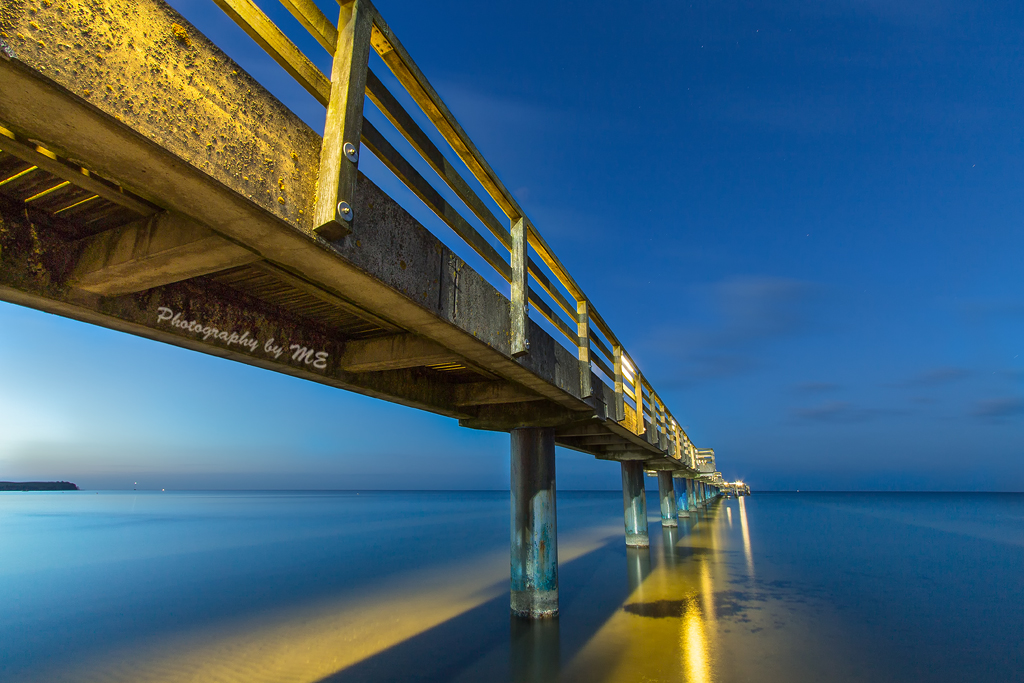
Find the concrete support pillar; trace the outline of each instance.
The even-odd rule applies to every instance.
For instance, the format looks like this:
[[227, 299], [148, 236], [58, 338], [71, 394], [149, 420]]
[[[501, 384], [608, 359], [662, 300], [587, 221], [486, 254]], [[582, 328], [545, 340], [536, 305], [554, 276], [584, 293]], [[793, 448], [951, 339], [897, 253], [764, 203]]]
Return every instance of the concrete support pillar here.
[[649, 547], [649, 541], [643, 466], [642, 461], [628, 460], [621, 462], [623, 488], [624, 516], [626, 545], [636, 547]]
[[529, 618], [541, 618], [558, 616], [557, 548], [554, 431], [549, 428], [522, 428], [511, 431], [511, 610], [514, 615]]
[[692, 479], [687, 478], [686, 482], [688, 505], [690, 512], [697, 512], [696, 493], [696, 482]]
[[677, 527], [676, 502], [673, 489], [673, 480], [671, 472], [667, 471], [658, 471], [659, 494], [661, 515], [661, 523], [663, 527]]
[[674, 495], [676, 500], [677, 518], [689, 518], [689, 502], [687, 498], [686, 479], [682, 478], [674, 477], [673, 482]]

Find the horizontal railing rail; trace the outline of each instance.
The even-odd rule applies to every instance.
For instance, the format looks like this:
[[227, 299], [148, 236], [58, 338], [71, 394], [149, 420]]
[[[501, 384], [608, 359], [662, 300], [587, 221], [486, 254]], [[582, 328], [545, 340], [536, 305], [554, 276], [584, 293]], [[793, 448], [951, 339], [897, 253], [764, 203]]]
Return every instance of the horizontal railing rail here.
[[[311, 95], [327, 108], [314, 215], [314, 230], [328, 241], [342, 238], [351, 231], [359, 150], [363, 144], [426, 206], [510, 285], [513, 356], [529, 353], [528, 318], [531, 306], [576, 349], [581, 367], [581, 396], [592, 396], [591, 373], [596, 370], [615, 390], [615, 403], [609, 412], [617, 423], [697, 470], [697, 449], [626, 352], [618, 338], [472, 141], [369, 0], [340, 0], [339, 22], [335, 24], [310, 0], [279, 0], [333, 59], [331, 78], [324, 74], [252, 0], [213, 0]], [[501, 221], [369, 66], [369, 50], [375, 51], [437, 132], [504, 215]], [[446, 186], [484, 226], [502, 250], [470, 223], [363, 115], [363, 101], [367, 97]]]

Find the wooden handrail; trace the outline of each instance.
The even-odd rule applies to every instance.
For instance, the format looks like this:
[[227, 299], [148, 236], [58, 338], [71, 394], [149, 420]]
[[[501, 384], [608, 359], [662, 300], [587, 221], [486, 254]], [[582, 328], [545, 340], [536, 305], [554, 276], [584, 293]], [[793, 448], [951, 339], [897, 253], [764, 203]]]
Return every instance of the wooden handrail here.
[[[580, 384], [583, 395], [589, 395], [589, 369], [593, 364], [613, 382], [616, 398], [610, 414], [617, 422], [625, 421], [624, 402], [626, 396], [635, 402], [636, 434], [644, 434], [648, 415], [659, 447], [673, 451], [673, 457], [695, 459], [698, 451], [635, 364], [628, 360], [618, 338], [463, 129], [370, 0], [358, 0], [358, 11], [370, 21], [370, 44], [468, 170], [507, 217], [506, 227], [371, 69], [365, 68], [365, 93], [419, 155], [512, 256], [508, 260], [399, 153], [383, 134], [368, 122], [361, 121], [361, 140], [417, 197], [507, 281], [512, 282], [513, 356], [528, 352], [527, 325], [528, 305], [532, 306], [575, 346], [585, 378]], [[320, 103], [330, 106], [332, 83], [272, 21], [250, 0], [213, 0]], [[331, 56], [336, 54], [339, 37], [338, 27], [310, 0], [279, 0]], [[553, 308], [528, 284], [531, 277], [557, 306]], [[353, 0], [338, 0], [343, 14]], [[539, 260], [527, 254], [531, 247]]]

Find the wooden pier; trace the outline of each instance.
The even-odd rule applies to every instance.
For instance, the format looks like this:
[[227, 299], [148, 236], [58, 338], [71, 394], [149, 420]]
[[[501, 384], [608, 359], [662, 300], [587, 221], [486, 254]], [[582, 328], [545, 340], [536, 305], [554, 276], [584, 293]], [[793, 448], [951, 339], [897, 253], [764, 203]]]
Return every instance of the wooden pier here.
[[[629, 543], [642, 545], [647, 536], [642, 471], [665, 473], [662, 499], [682, 516], [716, 496], [723, 484], [712, 451], [697, 449], [617, 336], [476, 147], [376, 9], [366, 0], [342, 1], [336, 23], [308, 0], [281, 0], [333, 59], [332, 74], [324, 74], [249, 0], [214, 1], [327, 109], [325, 131], [313, 130], [161, 0], [21, 0], [0, 7], [0, 296], [3, 300], [455, 418], [465, 427], [512, 432], [514, 513], [512, 536], [513, 609], [526, 617], [557, 615], [557, 547], [552, 547], [555, 530], [554, 445], [622, 463]], [[488, 265], [490, 284], [359, 171], [359, 157], [368, 152], [377, 158]], [[379, 56], [420, 111], [409, 112], [369, 67], [371, 50]], [[362, 118], [367, 97], [391, 123], [383, 132]], [[421, 158], [415, 166], [397, 152], [393, 142], [404, 139]], [[457, 196], [465, 210], [451, 205], [437, 187]], [[429, 179], [415, 169], [432, 168]]]

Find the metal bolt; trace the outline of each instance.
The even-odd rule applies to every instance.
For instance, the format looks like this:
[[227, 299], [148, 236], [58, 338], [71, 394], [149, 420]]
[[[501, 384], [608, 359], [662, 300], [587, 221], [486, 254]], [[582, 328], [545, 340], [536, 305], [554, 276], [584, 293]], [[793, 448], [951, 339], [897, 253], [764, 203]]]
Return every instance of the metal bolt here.
[[351, 223], [353, 216], [353, 211], [350, 205], [346, 202], [343, 201], [338, 203], [337, 208], [338, 215], [344, 220]]
[[358, 160], [358, 152], [354, 144], [350, 142], [346, 142], [343, 146], [343, 153], [351, 162], [356, 163]]

